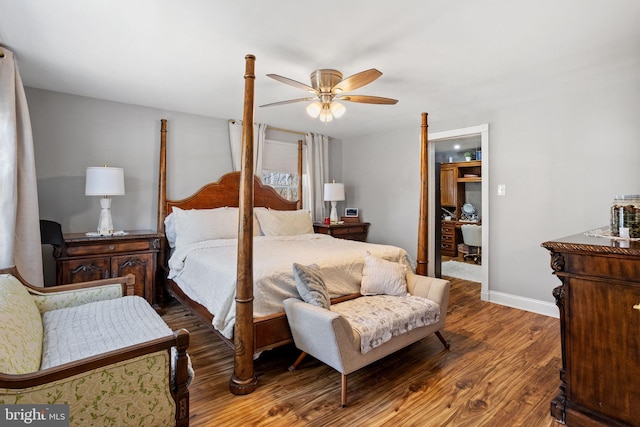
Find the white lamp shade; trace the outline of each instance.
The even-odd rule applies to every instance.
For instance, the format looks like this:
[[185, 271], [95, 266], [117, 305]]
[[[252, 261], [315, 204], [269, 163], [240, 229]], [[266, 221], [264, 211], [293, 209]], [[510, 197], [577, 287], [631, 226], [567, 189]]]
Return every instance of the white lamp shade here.
[[331, 104], [330, 108], [332, 113], [334, 117], [339, 118], [343, 116], [346, 110], [345, 106], [342, 104], [335, 101], [334, 100]]
[[86, 172], [85, 195], [90, 196], [101, 196], [124, 195], [125, 193], [123, 168], [114, 167], [108, 167], [87, 167]]
[[319, 115], [322, 109], [322, 104], [318, 102], [314, 102], [307, 106], [306, 110], [309, 116], [313, 118], [317, 118]]
[[330, 122], [333, 120], [333, 116], [330, 109], [326, 108], [323, 108], [319, 114], [319, 120], [326, 123]]
[[344, 183], [324, 183], [324, 201], [345, 201]]

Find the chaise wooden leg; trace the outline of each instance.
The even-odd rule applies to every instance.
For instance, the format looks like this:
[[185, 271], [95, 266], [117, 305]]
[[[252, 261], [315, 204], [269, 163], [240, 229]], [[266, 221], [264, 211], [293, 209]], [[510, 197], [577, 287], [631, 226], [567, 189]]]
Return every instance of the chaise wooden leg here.
[[450, 348], [450, 344], [445, 340], [440, 332], [441, 331], [436, 331], [435, 333], [445, 348], [445, 349], [449, 350]]
[[288, 369], [291, 372], [295, 371], [300, 364], [307, 355], [307, 353], [305, 352], [301, 352], [301, 353], [296, 360]]
[[347, 399], [347, 375], [345, 374], [340, 374], [342, 375], [341, 380], [341, 405], [343, 408], [346, 407]]

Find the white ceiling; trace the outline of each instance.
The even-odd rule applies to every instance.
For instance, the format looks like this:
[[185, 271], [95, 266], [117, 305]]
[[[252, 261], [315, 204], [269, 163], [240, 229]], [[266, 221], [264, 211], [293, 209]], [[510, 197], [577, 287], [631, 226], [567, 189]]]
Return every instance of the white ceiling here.
[[587, 76], [605, 67], [636, 59], [640, 52], [640, 0], [548, 0], [526, 1], [492, 0], [377, 0], [373, 1], [323, 0], [223, 1], [199, 0], [0, 0], [0, 43], [15, 52], [23, 81], [26, 86], [115, 101], [222, 118], [242, 118], [244, 54], [256, 55], [255, 105], [307, 96], [305, 92], [265, 77], [270, 72], [309, 84], [309, 73], [318, 68], [336, 68], [346, 76], [371, 68], [378, 68], [384, 76], [353, 93], [395, 98], [400, 101], [395, 106], [346, 103], [346, 115], [326, 125], [306, 116], [303, 103], [255, 109], [255, 121], [286, 129], [321, 132], [339, 139], [413, 125], [419, 131], [421, 111], [430, 112], [430, 120], [453, 118], [504, 107], [527, 98], [539, 96], [569, 80]]

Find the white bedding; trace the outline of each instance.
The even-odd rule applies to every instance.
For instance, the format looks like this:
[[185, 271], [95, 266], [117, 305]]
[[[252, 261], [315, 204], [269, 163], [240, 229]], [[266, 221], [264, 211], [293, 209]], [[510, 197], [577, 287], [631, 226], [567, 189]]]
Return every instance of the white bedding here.
[[[290, 297], [299, 298], [291, 266], [295, 262], [302, 264], [318, 264], [321, 268], [330, 296], [334, 297], [359, 292], [366, 251], [385, 259], [398, 262], [415, 271], [415, 265], [404, 249], [393, 246], [338, 239], [324, 234], [306, 234], [294, 236], [254, 236], [253, 276], [254, 280], [254, 318], [283, 311], [283, 301]], [[169, 278], [175, 281], [187, 296], [206, 307], [214, 315], [213, 326], [228, 338], [232, 338], [235, 319], [235, 301], [237, 258], [237, 239], [220, 239], [200, 242], [182, 247], [177, 247], [169, 260]]]

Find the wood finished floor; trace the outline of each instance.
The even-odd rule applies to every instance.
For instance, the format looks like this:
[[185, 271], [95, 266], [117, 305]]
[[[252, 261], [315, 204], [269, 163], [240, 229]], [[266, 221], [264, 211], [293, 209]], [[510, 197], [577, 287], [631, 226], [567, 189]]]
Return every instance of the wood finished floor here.
[[445, 351], [435, 334], [348, 376], [348, 407], [340, 408], [340, 373], [308, 356], [296, 372], [286, 370], [299, 354], [294, 347], [288, 346], [264, 353], [256, 362], [255, 368], [259, 381], [257, 390], [247, 396], [236, 396], [229, 393], [228, 382], [233, 370], [233, 352], [203, 324], [177, 303], [170, 303], [163, 318], [173, 329], [185, 328], [190, 331], [190, 352], [196, 376], [190, 388], [190, 423], [191, 427], [212, 426], [458, 426], [560, 426], [549, 414], [549, 403], [558, 391], [561, 362], [559, 319], [481, 301], [479, 284], [451, 278], [452, 285], [444, 335], [451, 345], [451, 350]]

